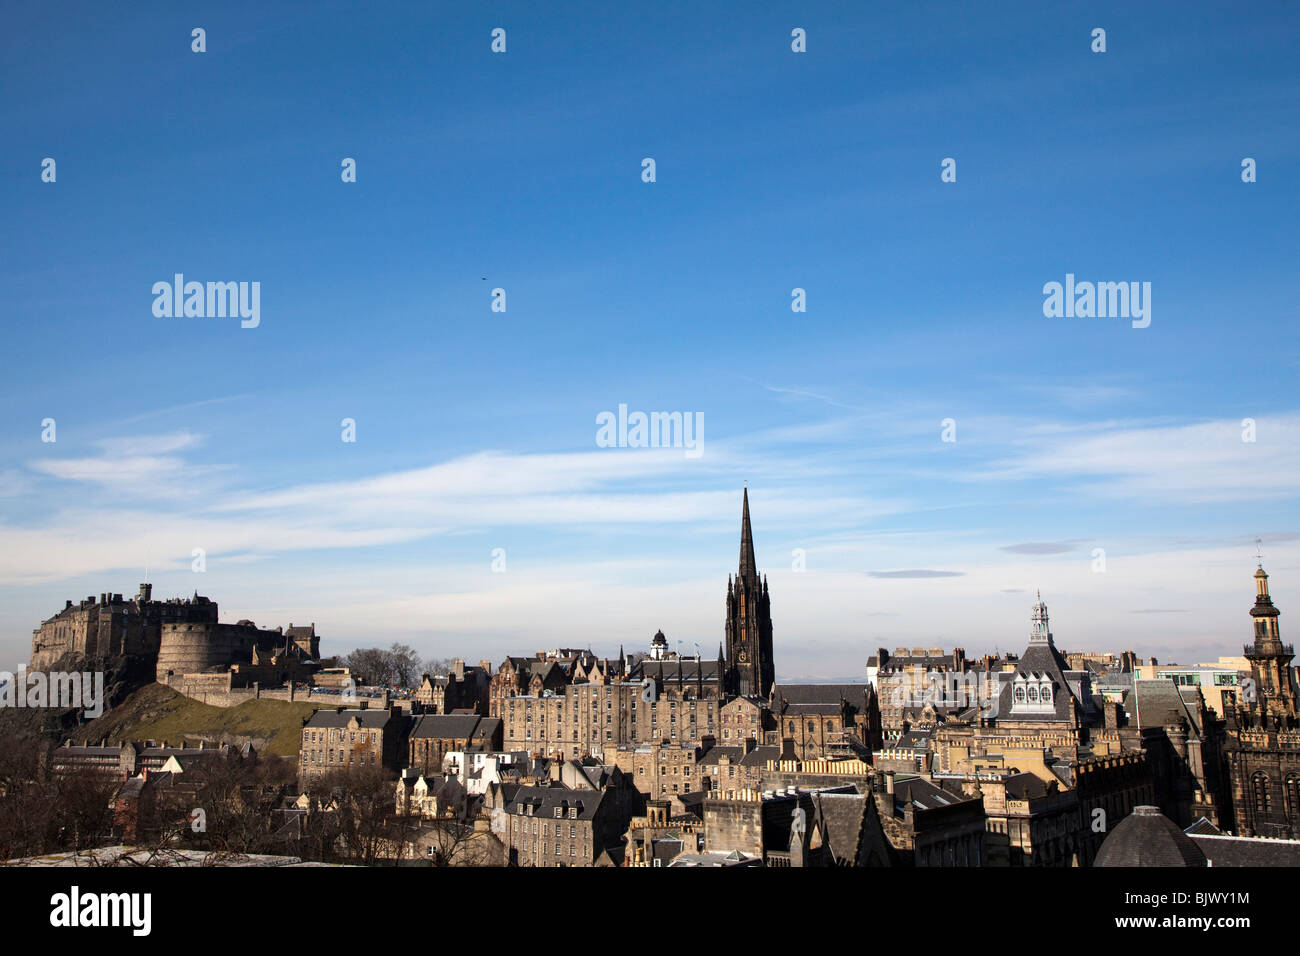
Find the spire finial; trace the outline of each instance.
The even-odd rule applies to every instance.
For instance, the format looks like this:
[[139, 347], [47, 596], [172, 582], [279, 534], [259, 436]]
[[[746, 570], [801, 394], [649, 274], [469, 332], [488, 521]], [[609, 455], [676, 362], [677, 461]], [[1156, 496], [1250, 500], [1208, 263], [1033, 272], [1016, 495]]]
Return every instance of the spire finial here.
[[746, 487], [743, 496], [742, 519], [742, 530], [740, 554], [740, 562], [738, 578], [749, 580], [757, 578], [757, 574], [752, 535], [748, 500]]
[[1257, 546], [1257, 566], [1262, 570], [1262, 540], [1260, 537], [1256, 537], [1255, 542]]

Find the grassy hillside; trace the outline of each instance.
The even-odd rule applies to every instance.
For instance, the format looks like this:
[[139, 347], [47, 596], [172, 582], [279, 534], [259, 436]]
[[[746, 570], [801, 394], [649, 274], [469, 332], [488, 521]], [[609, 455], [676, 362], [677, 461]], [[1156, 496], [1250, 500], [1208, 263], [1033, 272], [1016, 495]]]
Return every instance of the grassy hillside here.
[[236, 745], [250, 740], [258, 751], [288, 757], [297, 757], [301, 736], [302, 720], [320, 707], [319, 703], [266, 700], [251, 700], [232, 708], [210, 706], [183, 696], [160, 684], [150, 684], [132, 693], [120, 704], [99, 718], [67, 734], [76, 742], [97, 742], [105, 738], [115, 743], [120, 740], [165, 740], [170, 744], [197, 745], [201, 739], [211, 744], [223, 741]]

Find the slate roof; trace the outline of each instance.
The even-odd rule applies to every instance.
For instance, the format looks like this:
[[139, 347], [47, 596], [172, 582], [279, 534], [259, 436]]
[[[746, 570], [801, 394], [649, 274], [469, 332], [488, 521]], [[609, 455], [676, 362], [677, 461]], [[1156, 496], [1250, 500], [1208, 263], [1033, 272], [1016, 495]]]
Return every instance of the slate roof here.
[[[480, 721], [485, 719], [473, 714], [463, 715], [451, 714], [449, 715], [423, 715], [416, 717], [409, 733], [410, 738], [450, 739], [470, 739], [474, 737]], [[499, 718], [485, 718], [491, 720], [499, 722]]]
[[700, 681], [701, 675], [704, 682], [717, 681], [719, 676], [718, 660], [695, 661], [691, 660], [655, 660], [647, 659], [640, 662], [631, 669], [630, 680], [650, 678], [669, 683], [675, 683], [679, 681]]
[[1193, 833], [1190, 837], [1215, 867], [1300, 867], [1300, 841]]
[[998, 716], [1004, 719], [1010, 718], [1014, 702], [1014, 675], [1033, 677], [1046, 675], [1053, 683], [1053, 715], [1025, 714], [1030, 719], [1051, 719], [1066, 721], [1071, 719], [1073, 706], [1076, 700], [1075, 692], [1066, 677], [1069, 666], [1055, 646], [1050, 643], [1031, 643], [1017, 663], [1013, 672], [1004, 680], [999, 697]]
[[[1134, 720], [1139, 729], [1155, 728], [1177, 723], [1182, 719], [1192, 731], [1200, 733], [1199, 710], [1187, 700], [1187, 695], [1171, 680], [1167, 679], [1135, 680], [1132, 690], [1124, 697], [1124, 709]], [[1187, 688], [1193, 697], [1199, 693], [1195, 688]]]
[[717, 765], [723, 756], [728, 757], [732, 764], [738, 764], [745, 755], [743, 747], [731, 746], [713, 746], [706, 751], [698, 758], [697, 763], [705, 765]]
[[852, 864], [857, 861], [864, 823], [871, 797], [863, 794], [829, 793], [813, 793], [813, 800], [822, 827], [824, 844], [837, 862]]
[[1046, 783], [1032, 773], [1020, 773], [1004, 778], [1004, 784], [1008, 798], [1019, 800], [1034, 799], [1046, 796], [1048, 791]]
[[576, 819], [593, 820], [604, 796], [602, 791], [573, 790], [565, 787], [530, 787], [520, 786], [505, 807], [511, 813], [517, 813], [519, 805], [532, 806], [534, 816], [543, 818], [554, 817], [556, 808], [561, 809], [563, 818], [568, 819], [570, 809], [577, 809]]
[[919, 777], [914, 777], [896, 781], [894, 795], [895, 805], [901, 809], [910, 803], [917, 809], [928, 810], [969, 802], [973, 799], [949, 793]]
[[383, 729], [394, 716], [386, 709], [345, 709], [340, 712], [336, 709], [316, 710], [304, 726], [312, 728], [345, 728], [354, 716], [362, 729]]
[[740, 766], [765, 766], [768, 761], [780, 759], [781, 749], [775, 746], [757, 746], [739, 761]]
[[812, 707], [833, 705], [837, 712], [842, 700], [857, 706], [864, 706], [866, 693], [872, 685], [863, 683], [826, 684], [778, 684], [773, 689], [773, 701], [782, 700], [789, 707]]

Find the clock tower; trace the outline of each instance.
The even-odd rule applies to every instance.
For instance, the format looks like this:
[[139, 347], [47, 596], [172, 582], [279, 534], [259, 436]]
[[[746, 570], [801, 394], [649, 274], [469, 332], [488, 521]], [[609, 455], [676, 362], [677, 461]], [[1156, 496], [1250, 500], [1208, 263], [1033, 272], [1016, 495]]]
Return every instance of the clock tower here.
[[726, 639], [726, 691], [731, 695], [768, 699], [774, 682], [773, 646], [769, 596], [766, 579], [761, 579], [757, 571], [752, 536], [747, 488], [743, 500], [739, 571], [733, 580], [729, 576], [727, 596]]

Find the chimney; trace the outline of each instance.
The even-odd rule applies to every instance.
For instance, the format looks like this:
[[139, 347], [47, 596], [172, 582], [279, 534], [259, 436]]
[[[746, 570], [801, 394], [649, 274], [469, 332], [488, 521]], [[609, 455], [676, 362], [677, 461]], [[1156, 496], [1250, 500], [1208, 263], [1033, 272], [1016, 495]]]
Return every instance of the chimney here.
[[885, 773], [886, 779], [886, 793], [892, 796], [895, 794], [895, 773], [892, 769]]

